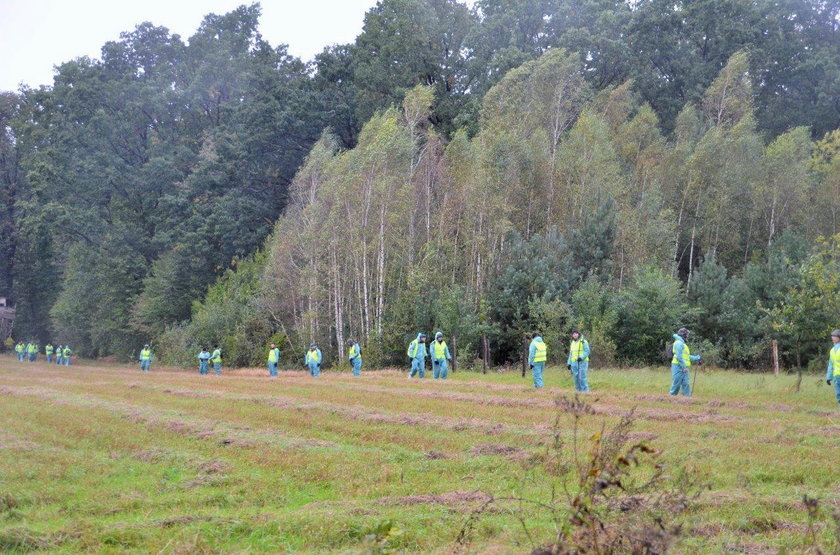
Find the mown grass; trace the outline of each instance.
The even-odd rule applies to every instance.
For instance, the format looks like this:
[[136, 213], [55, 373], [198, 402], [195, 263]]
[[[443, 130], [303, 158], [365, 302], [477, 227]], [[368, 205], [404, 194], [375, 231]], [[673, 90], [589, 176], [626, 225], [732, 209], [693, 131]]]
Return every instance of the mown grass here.
[[[221, 377], [157, 370], [145, 375], [134, 369], [96, 364], [58, 368], [0, 357], [0, 551], [230, 551], [363, 552], [382, 547], [408, 551], [450, 552], [470, 512], [491, 495], [542, 498], [547, 477], [526, 462], [544, 449], [555, 416], [554, 397], [570, 394], [571, 380], [564, 368], [547, 370], [547, 389], [536, 393], [517, 373], [458, 373], [446, 382], [408, 380], [399, 372], [367, 372], [359, 379], [328, 371], [318, 381], [296, 371], [271, 381], [259, 370], [228, 372]], [[840, 509], [840, 415], [830, 389], [816, 376], [805, 377], [796, 392], [796, 377], [700, 370], [693, 399], [667, 397], [668, 370], [593, 370], [590, 381], [594, 392], [586, 397], [598, 413], [584, 421], [584, 433], [613, 422], [637, 406], [636, 437], [648, 441], [671, 467], [693, 469], [710, 486], [684, 520], [685, 532], [674, 547], [676, 552], [800, 551], [806, 547], [807, 516], [801, 500], [805, 493], [821, 500], [824, 509]], [[533, 546], [515, 518], [505, 511], [489, 511], [478, 523], [470, 551], [529, 551]], [[541, 543], [553, 540], [553, 525], [545, 513], [535, 510], [523, 514]], [[819, 523], [816, 530], [824, 546], [833, 541], [828, 524]]]

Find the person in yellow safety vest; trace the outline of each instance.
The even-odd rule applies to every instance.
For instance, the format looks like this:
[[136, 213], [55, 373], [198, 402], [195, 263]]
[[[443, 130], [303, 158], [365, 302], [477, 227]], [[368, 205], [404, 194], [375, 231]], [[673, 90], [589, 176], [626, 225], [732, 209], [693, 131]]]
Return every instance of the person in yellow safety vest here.
[[277, 377], [278, 373], [278, 367], [280, 354], [280, 350], [277, 348], [275, 343], [271, 343], [267, 361], [269, 373], [270, 377]]
[[305, 358], [305, 362], [309, 369], [311, 376], [316, 377], [320, 376], [322, 357], [322, 353], [316, 343], [312, 343], [309, 350], [306, 353]]
[[23, 362], [24, 358], [24, 354], [25, 348], [24, 344], [22, 342], [18, 342], [15, 347], [15, 351], [17, 354], [17, 358], [19, 362]]
[[62, 345], [58, 345], [55, 351], [55, 360], [56, 364], [61, 365], [63, 362], [63, 347]]
[[445, 341], [444, 341], [442, 332], [435, 333], [435, 339], [432, 343], [429, 348], [433, 372], [433, 379], [447, 379], [448, 375], [448, 361], [452, 360], [451, 354]]
[[215, 375], [221, 375], [222, 369], [222, 359], [221, 350], [218, 345], [214, 345], [214, 350], [211, 356], [210, 360], [213, 364]]
[[699, 362], [701, 357], [698, 355], [692, 355], [687, 344], [687, 340], [689, 336], [689, 330], [683, 327], [678, 330], [673, 336], [674, 340], [673, 347], [673, 357], [671, 362], [672, 380], [672, 385], [669, 392], [670, 395], [676, 395], [680, 392], [685, 396], [690, 396], [691, 392], [689, 376], [689, 369], [693, 362]]
[[199, 369], [200, 375], [204, 375], [208, 374], [208, 363], [211, 357], [211, 354], [207, 348], [208, 347], [203, 347], [201, 351], [197, 356], [200, 364]]
[[425, 359], [427, 355], [426, 340], [426, 334], [420, 332], [416, 338], [410, 343], [407, 351], [407, 355], [410, 359], [411, 363], [411, 369], [408, 378], [411, 379], [414, 375], [418, 375], [420, 379], [425, 378]]
[[833, 345], [829, 353], [829, 358], [826, 376], [826, 383], [830, 385], [833, 383], [838, 404], [840, 404], [840, 329], [835, 329], [831, 334], [831, 338]]
[[362, 357], [362, 352], [359, 344], [355, 340], [351, 339], [347, 343], [349, 347], [348, 357], [352, 367], [353, 376], [360, 376], [363, 362]]
[[150, 368], [150, 364], [152, 359], [152, 352], [150, 348], [149, 344], [145, 344], [141, 350], [139, 356], [140, 369], [144, 372], [148, 372]]
[[27, 350], [28, 358], [29, 362], [35, 362], [37, 356], [38, 348], [34, 342], [30, 342], [27, 346]]
[[52, 361], [53, 357], [54, 349], [53, 345], [50, 343], [51, 344], [47, 344], [45, 348], [45, 352], [48, 364], [53, 362]]
[[542, 338], [538, 333], [534, 333], [529, 348], [529, 364], [532, 371], [534, 382], [534, 387], [539, 390], [544, 386], [543, 375], [544, 368], [547, 360], [547, 347]]
[[589, 390], [587, 375], [590, 357], [590, 347], [588, 342], [576, 328], [571, 334], [572, 338], [570, 345], [567, 365], [573, 376], [574, 382], [575, 390], [579, 392], [588, 392]]
[[62, 352], [62, 358], [65, 366], [69, 366], [71, 362], [72, 351], [69, 346], [70, 345], [65, 345], [65, 346]]

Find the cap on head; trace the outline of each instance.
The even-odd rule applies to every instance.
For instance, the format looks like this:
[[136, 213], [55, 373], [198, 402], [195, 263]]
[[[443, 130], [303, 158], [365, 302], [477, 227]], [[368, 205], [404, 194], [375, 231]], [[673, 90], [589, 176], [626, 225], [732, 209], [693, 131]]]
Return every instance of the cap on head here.
[[438, 331], [435, 335], [435, 339], [442, 338], [443, 336], [442, 332]]
[[831, 336], [832, 336], [840, 338], [840, 329], [836, 329], [832, 331]]
[[147, 348], [149, 347], [149, 344], [145, 344], [144, 347]]
[[682, 327], [677, 331], [677, 335], [678, 335], [684, 339], [687, 339], [690, 333], [688, 329], [684, 327]]
[[317, 347], [317, 343], [313, 343], [315, 342], [311, 343], [310, 348], [315, 348]]

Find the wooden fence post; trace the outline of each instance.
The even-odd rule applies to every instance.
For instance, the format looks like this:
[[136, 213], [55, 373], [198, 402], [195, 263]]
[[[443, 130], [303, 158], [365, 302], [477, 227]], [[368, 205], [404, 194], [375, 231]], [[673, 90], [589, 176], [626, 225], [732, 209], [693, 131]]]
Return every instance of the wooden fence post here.
[[523, 337], [522, 342], [522, 352], [521, 359], [522, 357], [521, 374], [524, 379], [526, 375], [528, 365], [529, 347], [529, 343], [527, 337]]
[[779, 376], [780, 371], [779, 362], [778, 344], [777, 340], [772, 340], [771, 342], [772, 356], [772, 360], [774, 372], [775, 376]]

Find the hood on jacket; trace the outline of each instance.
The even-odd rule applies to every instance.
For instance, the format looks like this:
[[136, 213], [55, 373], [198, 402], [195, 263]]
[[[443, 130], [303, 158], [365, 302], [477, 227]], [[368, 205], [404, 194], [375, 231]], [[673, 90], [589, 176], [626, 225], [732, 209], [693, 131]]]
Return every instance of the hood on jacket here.
[[675, 333], [674, 335], [673, 333], [673, 339], [676, 341], [680, 341], [685, 342], [685, 339], [683, 338], [679, 335]]
[[435, 340], [439, 339], [437, 338], [442, 338], [443, 336], [442, 331], [441, 333], [440, 331], [435, 334]]

